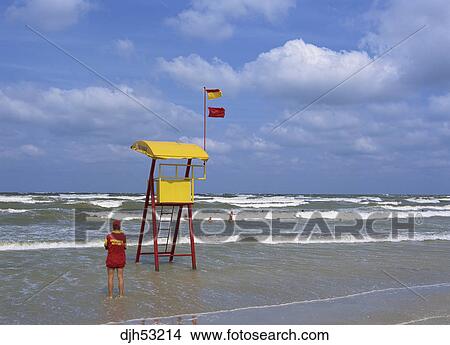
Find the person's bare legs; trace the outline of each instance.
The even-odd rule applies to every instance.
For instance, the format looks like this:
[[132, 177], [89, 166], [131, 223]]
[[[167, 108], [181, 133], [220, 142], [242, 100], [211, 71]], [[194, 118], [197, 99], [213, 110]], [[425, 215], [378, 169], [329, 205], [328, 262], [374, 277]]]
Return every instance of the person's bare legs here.
[[125, 269], [121, 268], [118, 268], [118, 274], [119, 292], [119, 297], [123, 297], [124, 295], [124, 287], [123, 270]]
[[108, 296], [109, 298], [113, 298], [114, 279], [114, 269], [112, 268], [107, 268], [108, 280]]

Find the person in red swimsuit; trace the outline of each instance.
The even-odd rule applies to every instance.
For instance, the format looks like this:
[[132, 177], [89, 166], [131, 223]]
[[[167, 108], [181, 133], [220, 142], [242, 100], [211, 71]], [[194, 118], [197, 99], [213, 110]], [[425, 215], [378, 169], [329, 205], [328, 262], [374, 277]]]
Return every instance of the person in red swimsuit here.
[[106, 260], [106, 264], [108, 277], [108, 297], [111, 298], [113, 297], [114, 282], [114, 272], [116, 269], [118, 278], [119, 286], [119, 297], [124, 297], [124, 285], [123, 272], [126, 262], [126, 256], [125, 252], [126, 246], [126, 237], [124, 233], [121, 229], [121, 224], [120, 220], [113, 220], [112, 225], [112, 229], [111, 233], [106, 236], [104, 244], [105, 248], [108, 252]]

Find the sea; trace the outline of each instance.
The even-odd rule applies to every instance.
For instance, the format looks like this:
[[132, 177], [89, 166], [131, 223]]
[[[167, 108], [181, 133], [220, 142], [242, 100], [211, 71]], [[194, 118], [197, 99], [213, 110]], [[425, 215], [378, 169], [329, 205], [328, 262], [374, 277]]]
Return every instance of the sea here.
[[[197, 195], [194, 206], [194, 229], [197, 257], [197, 270], [192, 270], [190, 257], [176, 257], [172, 263], [162, 257], [159, 272], [154, 271], [153, 256], [144, 256], [135, 264], [136, 245], [141, 223], [145, 198], [144, 194], [88, 193], [0, 193], [0, 324], [328, 324], [393, 324], [450, 323], [450, 195], [349, 195], [205, 194]], [[125, 281], [126, 297], [106, 299], [106, 279], [104, 238], [110, 230], [111, 219], [120, 219], [128, 241]], [[163, 212], [158, 208], [157, 221], [172, 225], [161, 232], [161, 247], [169, 245], [177, 210], [165, 205]], [[177, 253], [189, 252], [187, 212], [183, 210]], [[151, 216], [149, 212], [144, 235], [144, 252], [152, 249]]]

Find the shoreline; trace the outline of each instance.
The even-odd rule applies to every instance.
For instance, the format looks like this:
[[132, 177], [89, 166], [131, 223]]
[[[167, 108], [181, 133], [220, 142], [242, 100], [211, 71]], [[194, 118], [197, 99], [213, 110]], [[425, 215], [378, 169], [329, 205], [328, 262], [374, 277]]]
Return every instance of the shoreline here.
[[[425, 315], [426, 313], [437, 312], [432, 310], [425, 311], [419, 309], [421, 304], [415, 296], [411, 296], [411, 289], [422, 292], [433, 289], [439, 290], [426, 293], [427, 299], [439, 293], [450, 297], [450, 281], [439, 283], [406, 287], [396, 287], [365, 291], [347, 295], [308, 300], [288, 302], [280, 304], [253, 306], [193, 314], [183, 314], [170, 316], [136, 319], [110, 323], [111, 324], [166, 324], [170, 325], [177, 324], [189, 324], [193, 321], [197, 324], [233, 324], [237, 325], [242, 324], [250, 325], [255, 324], [337, 324], [347, 323], [352, 318], [357, 318], [351, 323], [358, 324], [407, 324], [441, 318], [447, 318], [450, 325], [450, 309], [446, 315]], [[402, 316], [396, 318], [390, 314], [399, 312], [386, 307], [383, 311], [375, 307], [376, 303], [371, 303], [367, 309], [362, 306], [368, 306], [368, 300], [377, 300], [377, 295], [385, 295], [378, 297], [378, 301], [382, 301], [386, 306], [391, 298], [397, 305], [399, 299], [404, 299], [410, 306], [414, 304], [415, 312], [420, 311], [424, 316], [420, 318], [411, 319], [402, 319], [412, 311], [404, 312]], [[330, 303], [327, 309], [318, 312], [316, 308], [306, 306], [310, 304], [320, 304], [322, 303]], [[330, 310], [334, 310], [339, 309], [339, 316], [330, 314]], [[375, 311], [379, 314], [377, 319], [370, 315]], [[352, 299], [350, 309], [347, 304], [347, 299]], [[303, 315], [314, 316], [308, 321]]]

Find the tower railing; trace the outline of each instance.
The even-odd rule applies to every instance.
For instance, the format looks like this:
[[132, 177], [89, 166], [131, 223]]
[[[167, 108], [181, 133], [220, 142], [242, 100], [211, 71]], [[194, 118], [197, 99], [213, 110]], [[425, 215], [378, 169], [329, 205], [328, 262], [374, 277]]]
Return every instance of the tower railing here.
[[[206, 169], [204, 165], [173, 163], [160, 163], [158, 167], [158, 174], [155, 179], [156, 180], [157, 202], [160, 204], [187, 203], [194, 203], [194, 180], [206, 180]], [[195, 168], [202, 169], [201, 176], [195, 176]], [[171, 168], [173, 174], [167, 174], [167, 168]], [[190, 172], [186, 177], [186, 171]]]

